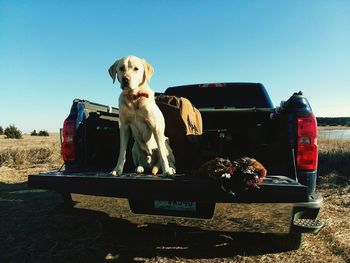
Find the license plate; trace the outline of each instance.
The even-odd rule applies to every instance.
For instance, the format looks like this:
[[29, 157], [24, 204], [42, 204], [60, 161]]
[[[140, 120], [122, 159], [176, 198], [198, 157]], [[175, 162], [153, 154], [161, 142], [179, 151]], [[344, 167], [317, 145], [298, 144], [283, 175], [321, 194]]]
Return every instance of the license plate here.
[[196, 210], [196, 202], [186, 201], [169, 201], [159, 200], [155, 200], [154, 205], [155, 209], [166, 210], [176, 211], [180, 211], [195, 212]]

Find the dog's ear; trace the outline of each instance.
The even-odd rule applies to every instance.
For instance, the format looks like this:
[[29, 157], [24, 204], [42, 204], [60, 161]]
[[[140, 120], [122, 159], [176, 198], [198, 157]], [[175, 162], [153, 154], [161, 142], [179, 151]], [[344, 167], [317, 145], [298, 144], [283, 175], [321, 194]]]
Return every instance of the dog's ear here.
[[108, 71], [110, 76], [111, 76], [111, 77], [113, 81], [113, 85], [115, 82], [117, 72], [116, 67], [117, 69], [117, 65], [119, 60], [118, 60], [113, 64], [111, 65]]
[[152, 66], [145, 60], [143, 58], [144, 70], [144, 77], [147, 82], [149, 82], [154, 72], [154, 70]]

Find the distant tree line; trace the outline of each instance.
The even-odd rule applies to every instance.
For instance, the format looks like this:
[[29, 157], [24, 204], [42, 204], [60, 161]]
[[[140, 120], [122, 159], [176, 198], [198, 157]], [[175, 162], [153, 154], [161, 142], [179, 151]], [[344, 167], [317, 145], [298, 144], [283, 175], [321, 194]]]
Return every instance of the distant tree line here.
[[350, 127], [350, 117], [317, 117], [317, 120], [318, 126], [345, 126]]
[[32, 136], [49, 136], [49, 133], [45, 130], [41, 130], [38, 132], [35, 130], [34, 130], [29, 134]]
[[[19, 139], [23, 138], [22, 133], [14, 124], [11, 125], [10, 125], [4, 130], [1, 125], [0, 128], [0, 135], [5, 135], [5, 138]], [[45, 130], [41, 130], [38, 132], [35, 130], [34, 130], [29, 134], [32, 136], [49, 136], [49, 133]]]
[[21, 139], [22, 137], [22, 132], [18, 129], [12, 124], [13, 125], [9, 125], [4, 131], [1, 125], [0, 128], [0, 135], [5, 135], [6, 137], [4, 138]]

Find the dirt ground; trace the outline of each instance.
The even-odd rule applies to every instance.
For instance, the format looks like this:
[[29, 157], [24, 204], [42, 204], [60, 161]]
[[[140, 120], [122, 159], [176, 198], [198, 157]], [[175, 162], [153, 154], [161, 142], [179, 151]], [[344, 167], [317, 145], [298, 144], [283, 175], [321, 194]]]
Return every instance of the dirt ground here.
[[27, 189], [27, 175], [60, 168], [59, 162], [30, 165], [25, 163], [20, 166], [0, 166], [0, 262], [306, 262], [350, 262], [350, 230], [349, 209], [350, 203], [349, 180], [334, 180], [340, 176], [332, 170], [320, 178], [318, 189], [324, 198], [324, 205], [318, 217], [325, 222], [325, 226], [317, 235], [305, 234], [302, 246], [298, 251], [276, 251], [275, 246], [279, 241], [278, 237], [269, 235], [240, 233], [228, 233], [208, 231], [193, 231], [193, 229], [162, 225], [133, 224], [129, 222], [124, 209], [115, 198], [73, 195], [76, 204], [74, 209], [65, 209], [61, 205], [61, 196], [51, 191]]

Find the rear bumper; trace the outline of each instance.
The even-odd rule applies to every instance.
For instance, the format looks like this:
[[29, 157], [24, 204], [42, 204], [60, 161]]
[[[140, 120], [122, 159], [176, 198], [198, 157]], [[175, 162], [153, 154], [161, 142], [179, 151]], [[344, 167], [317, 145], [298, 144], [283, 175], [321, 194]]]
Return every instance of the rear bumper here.
[[[139, 202], [140, 209], [133, 200], [122, 200], [117, 203], [122, 206], [127, 206], [131, 208], [127, 219], [136, 223], [142, 222], [149, 224], [158, 224], [166, 222], [174, 223], [178, 225], [207, 230], [231, 232], [248, 232], [271, 233], [287, 234], [288, 233], [316, 233], [323, 227], [323, 223], [316, 219], [323, 202], [323, 198], [319, 195], [310, 196], [309, 202], [287, 203], [219, 203], [213, 204], [213, 210], [212, 217], [203, 219], [187, 217], [187, 215], [176, 214], [172, 211], [156, 211], [144, 202]], [[150, 213], [154, 215], [145, 215]], [[161, 217], [155, 215], [163, 215]]]
[[[138, 223], [150, 223], [157, 224], [170, 222], [184, 226], [218, 231], [276, 233], [305, 232], [317, 232], [321, 226], [315, 228], [315, 224], [302, 224], [300, 219], [306, 219], [315, 220], [322, 203], [322, 197], [318, 195], [308, 196], [306, 187], [289, 178], [281, 176], [275, 176], [266, 178], [260, 188], [239, 192], [234, 195], [226, 194], [210, 180], [179, 175], [174, 178], [165, 178], [150, 176], [137, 176], [133, 174], [127, 174], [121, 177], [112, 177], [105, 173], [81, 173], [54, 172], [50, 173], [28, 176], [28, 187], [58, 191], [60, 193], [72, 193], [103, 196], [118, 197], [117, 204], [121, 206], [127, 206], [129, 213], [128, 220]], [[156, 201], [181, 201], [192, 202], [196, 204], [196, 211], [166, 209], [160, 209], [154, 206]]]

